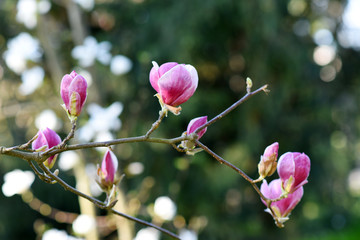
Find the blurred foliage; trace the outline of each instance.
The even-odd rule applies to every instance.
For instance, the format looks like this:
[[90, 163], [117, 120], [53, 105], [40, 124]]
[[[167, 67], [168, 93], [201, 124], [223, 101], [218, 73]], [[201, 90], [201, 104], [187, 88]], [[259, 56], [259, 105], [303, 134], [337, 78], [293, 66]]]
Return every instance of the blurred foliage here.
[[[150, 181], [150, 189], [137, 216], [147, 220], [151, 219], [146, 209], [159, 196], [167, 195], [177, 203], [177, 214], [184, 218], [187, 226], [198, 231], [200, 239], [351, 239], [357, 239], [360, 220], [359, 194], [349, 191], [349, 174], [360, 164], [360, 116], [359, 112], [360, 94], [360, 81], [358, 71], [360, 52], [350, 48], [344, 48], [337, 43], [336, 32], [341, 24], [341, 15], [347, 1], [328, 0], [298, 1], [303, 4], [299, 12], [293, 7], [294, 1], [260, 0], [256, 1], [214, 0], [157, 1], [153, 0], [97, 0], [91, 12], [77, 7], [81, 14], [85, 35], [94, 36], [98, 42], [109, 41], [112, 45], [111, 53], [125, 55], [133, 61], [133, 68], [129, 73], [119, 76], [112, 74], [108, 66], [98, 62], [87, 68], [93, 79], [87, 103], [96, 102], [105, 108], [115, 101], [124, 103], [124, 110], [120, 117], [123, 125], [116, 134], [117, 138], [143, 135], [158, 116], [159, 106], [148, 80], [148, 74], [153, 60], [160, 64], [169, 61], [188, 63], [196, 67], [200, 78], [198, 90], [188, 102], [182, 105], [183, 110], [180, 116], [169, 115], [153, 136], [173, 138], [182, 134], [191, 118], [206, 115], [212, 118], [245, 94], [245, 79], [250, 76], [256, 88], [268, 83], [271, 93], [254, 96], [225, 118], [210, 127], [202, 139], [206, 145], [253, 177], [257, 178], [257, 163], [265, 147], [275, 141], [279, 141], [281, 154], [290, 151], [304, 152], [310, 156], [312, 165], [309, 182], [304, 188], [305, 192], [303, 199], [293, 212], [284, 229], [278, 229], [269, 214], [263, 212], [264, 206], [250, 185], [231, 169], [221, 165], [204, 152], [191, 157], [177, 152], [169, 146], [146, 143], [114, 146], [123, 172], [131, 162], [142, 162], [145, 170], [140, 175], [126, 176], [121, 185], [129, 199], [141, 191], [141, 186]], [[7, 50], [7, 41], [22, 32], [28, 32], [39, 40], [45, 51], [40, 64], [45, 70], [45, 82], [32, 94], [24, 96], [17, 92], [21, 77], [8, 69], [4, 60], [0, 57], [0, 145], [7, 146], [24, 143], [36, 134], [35, 117], [45, 109], [52, 109], [63, 122], [63, 128], [59, 132], [63, 138], [70, 126], [60, 105], [59, 86], [62, 75], [77, 67], [78, 63], [70, 54], [77, 43], [64, 1], [54, 0], [48, 13], [38, 16], [38, 25], [33, 29], [28, 29], [16, 21], [16, 0], [1, 0], [0, 5], [0, 56]], [[0, 239], [35, 239], [37, 222], [72, 232], [69, 226], [47, 218], [29, 208], [18, 195], [8, 198], [0, 194]], [[336, 25], [331, 29], [337, 48], [336, 58], [331, 64], [341, 64], [334, 81], [322, 81], [320, 75], [321, 67], [313, 61], [313, 52], [316, 47], [312, 35], [324, 17]], [[78, 211], [76, 198], [58, 186], [48, 185], [37, 179], [31, 188], [38, 198], [54, 207], [67, 211]], [[23, 160], [0, 156], [0, 176], [16, 168], [30, 169]], [[294, 33], [294, 25], [301, 20], [309, 24], [309, 33], [301, 36]], [[91, 149], [82, 151], [87, 162], [100, 163], [101, 155]], [[54, 62], [44, 44], [50, 43], [61, 74], [55, 72]], [[89, 117], [84, 111], [78, 122], [81, 127]], [[75, 184], [70, 172], [63, 172], [64, 178]], [[170, 222], [163, 227], [176, 232], [176, 226]]]

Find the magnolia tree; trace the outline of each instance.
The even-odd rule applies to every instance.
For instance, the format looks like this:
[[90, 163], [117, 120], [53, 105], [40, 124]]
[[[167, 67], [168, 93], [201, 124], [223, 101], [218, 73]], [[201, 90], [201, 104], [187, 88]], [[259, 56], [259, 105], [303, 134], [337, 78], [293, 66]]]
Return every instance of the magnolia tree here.
[[[118, 145], [139, 142], [146, 142], [170, 145], [177, 151], [190, 155], [203, 151], [220, 163], [234, 170], [234, 174], [240, 174], [254, 189], [265, 206], [266, 210], [272, 217], [277, 227], [284, 227], [284, 223], [288, 220], [291, 212], [300, 201], [304, 192], [303, 187], [307, 182], [310, 170], [310, 159], [306, 154], [297, 152], [286, 152], [278, 158], [279, 143], [276, 142], [266, 147], [258, 164], [258, 178], [251, 178], [241, 169], [221, 157], [199, 140], [213, 124], [228, 114], [251, 97], [262, 92], [269, 92], [266, 85], [252, 91], [252, 81], [248, 78], [246, 82], [246, 93], [243, 97], [210, 120], [205, 116], [196, 117], [190, 121], [185, 132], [180, 136], [172, 138], [157, 138], [150, 136], [160, 125], [169, 112], [179, 118], [182, 109], [180, 105], [186, 102], [195, 92], [198, 86], [198, 76], [197, 71], [193, 65], [170, 62], [159, 65], [154, 61], [149, 76], [150, 84], [154, 88], [161, 107], [158, 118], [144, 135], [124, 138], [101, 142], [90, 142], [71, 145], [68, 141], [74, 137], [77, 126], [77, 120], [80, 116], [86, 102], [88, 85], [85, 78], [73, 71], [62, 78], [60, 89], [60, 94], [64, 103], [63, 107], [72, 125], [71, 129], [67, 136], [62, 140], [54, 130], [48, 128], [39, 130], [37, 134], [25, 144], [11, 147], [0, 146], [0, 154], [21, 158], [26, 161], [38, 178], [46, 183], [59, 184], [67, 190], [92, 203], [99, 208], [108, 210], [108, 212], [155, 229], [176, 239], [180, 239], [180, 236], [157, 225], [126, 214], [116, 209], [118, 203], [117, 196], [121, 193], [118, 187], [120, 181], [124, 176], [118, 168], [118, 160], [112, 149]], [[86, 149], [106, 146], [107, 150], [98, 168], [96, 181], [106, 195], [104, 200], [97, 199], [70, 185], [63, 179], [58, 169], [52, 171], [58, 154], [81, 149]], [[266, 178], [272, 175], [277, 171], [279, 178], [268, 183]], [[167, 204], [165, 199], [163, 201], [157, 205]]]

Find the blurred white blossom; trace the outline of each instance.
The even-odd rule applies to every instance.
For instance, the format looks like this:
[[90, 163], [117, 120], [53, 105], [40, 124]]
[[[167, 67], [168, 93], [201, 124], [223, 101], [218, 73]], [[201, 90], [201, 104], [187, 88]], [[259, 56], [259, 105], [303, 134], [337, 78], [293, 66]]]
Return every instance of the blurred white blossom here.
[[343, 25], [342, 26], [338, 32], [338, 37], [340, 44], [344, 47], [351, 47], [357, 50], [360, 50], [360, 14], [359, 16], [360, 8], [360, 1], [358, 0], [349, 0], [342, 16], [342, 20]]
[[182, 240], [197, 240], [198, 238], [196, 232], [195, 232], [191, 230], [185, 229], [181, 229], [179, 234], [179, 238]]
[[58, 163], [60, 169], [64, 171], [67, 171], [73, 168], [80, 160], [79, 156], [76, 152], [72, 151], [68, 151], [61, 153], [60, 156]]
[[42, 237], [42, 240], [84, 240], [81, 238], [77, 238], [69, 235], [63, 230], [54, 229], [50, 229], [46, 231], [45, 231]]
[[10, 197], [16, 194], [21, 194], [27, 191], [28, 190], [35, 179], [35, 176], [33, 172], [29, 171], [23, 171], [18, 169], [12, 170], [14, 171], [9, 172], [4, 175], [4, 183], [2, 186], [2, 191], [5, 196]]
[[43, 68], [37, 66], [25, 71], [21, 74], [21, 77], [22, 83], [19, 87], [19, 90], [21, 94], [26, 95], [32, 94], [35, 90], [41, 86], [43, 82], [45, 74]]
[[143, 163], [139, 162], [133, 162], [129, 164], [127, 168], [128, 172], [132, 175], [137, 175], [141, 174], [144, 170], [144, 167]]
[[82, 8], [88, 11], [92, 10], [94, 7], [94, 0], [74, 0], [74, 2], [78, 3]]
[[175, 217], [177, 209], [176, 205], [175, 204], [169, 197], [165, 196], [161, 196], [156, 199], [154, 205], [154, 210], [155, 214], [164, 220], [171, 220]]
[[8, 50], [4, 51], [3, 57], [8, 67], [17, 74], [21, 74], [23, 72], [27, 69], [26, 64], [28, 60], [35, 62], [39, 61], [42, 56], [42, 50], [40, 47], [39, 41], [28, 33], [22, 32], [17, 36], [13, 38], [8, 41], [7, 46]]
[[78, 139], [83, 142], [87, 142], [92, 139], [103, 140], [101, 141], [108, 140], [112, 140], [113, 137], [110, 131], [114, 131], [119, 130], [121, 126], [121, 122], [119, 118], [118, 118], [121, 113], [123, 109], [123, 104], [119, 102], [115, 102], [107, 108], [103, 108], [98, 105], [94, 103], [90, 104], [87, 109], [88, 113], [89, 113], [90, 117], [87, 123], [82, 127], [78, 129]]
[[158, 230], [148, 227], [149, 228], [144, 228], [138, 231], [134, 240], [159, 240], [160, 238], [160, 232]]
[[111, 61], [110, 68], [111, 72], [115, 75], [120, 75], [128, 73], [132, 68], [132, 61], [128, 58], [125, 56], [121, 55], [117, 55], [113, 57]]
[[17, 11], [16, 20], [19, 22], [24, 24], [27, 28], [32, 29], [37, 25], [37, 13], [41, 13], [42, 14], [46, 13], [50, 10], [51, 6], [51, 3], [47, 0], [43, 0], [39, 1], [35, 0], [19, 0], [17, 4]]
[[96, 222], [94, 218], [88, 215], [80, 214], [75, 220], [72, 225], [72, 227], [75, 233], [79, 234], [83, 234], [82, 235], [87, 233], [96, 227]]
[[89, 67], [93, 65], [95, 61], [96, 60], [100, 61], [102, 64], [106, 65], [110, 63], [112, 55], [109, 52], [111, 48], [111, 43], [106, 41], [98, 43], [96, 39], [91, 36], [89, 36], [85, 38], [83, 45], [81, 45], [74, 47], [71, 53], [73, 58], [77, 59], [79, 61], [79, 65], [83, 67]]
[[39, 129], [44, 129], [48, 127], [49, 128], [55, 131], [59, 130], [61, 127], [61, 121], [57, 117], [54, 111], [50, 109], [45, 109], [47, 110], [44, 110], [36, 117], [35, 122], [35, 126]]

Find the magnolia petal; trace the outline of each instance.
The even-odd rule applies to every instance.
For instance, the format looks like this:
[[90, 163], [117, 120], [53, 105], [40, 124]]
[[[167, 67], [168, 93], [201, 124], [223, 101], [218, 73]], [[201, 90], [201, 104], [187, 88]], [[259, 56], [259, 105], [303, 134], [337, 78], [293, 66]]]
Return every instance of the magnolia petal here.
[[118, 162], [117, 158], [113, 152], [109, 150], [108, 149], [104, 156], [101, 167], [101, 170], [105, 176], [105, 180], [106, 182], [113, 183], [114, 181], [115, 175], [117, 171], [118, 166]]
[[81, 110], [81, 99], [80, 95], [76, 92], [72, 92], [72, 94], [70, 98], [70, 102], [71, 102], [69, 107], [69, 111], [71, 116], [78, 116], [80, 114]]
[[[207, 123], [207, 116], [202, 116], [192, 119], [189, 123], [187, 129], [187, 134], [189, 135], [191, 134], [201, 126]], [[198, 134], [198, 139], [199, 139], [203, 136], [207, 129], [208, 128], [203, 128]]]
[[56, 161], [57, 157], [57, 155], [49, 157], [46, 161], [43, 162], [46, 167], [50, 169], [53, 167]]
[[[282, 193], [281, 185], [281, 181], [280, 179], [276, 179], [276, 180], [271, 181], [269, 185], [266, 180], [263, 180], [263, 182], [260, 188], [261, 193], [267, 198], [270, 199], [276, 199], [280, 197]], [[265, 205], [266, 205], [266, 202], [262, 200]]]
[[49, 128], [47, 128], [42, 131], [47, 141], [47, 144], [49, 148], [51, 148], [61, 143], [61, 139], [57, 133], [51, 129]]
[[39, 130], [37, 134], [38, 137], [32, 142], [32, 149], [36, 150], [37, 149], [44, 147], [42, 146], [47, 146], [44, 150], [48, 148], [48, 144], [46, 138], [41, 130]]
[[67, 109], [68, 109], [70, 104], [69, 93], [69, 87], [73, 79], [70, 74], [66, 74], [62, 79], [60, 89], [60, 93], [64, 103]]
[[186, 66], [185, 64], [185, 67], [189, 72], [191, 76], [192, 84], [193, 82], [192, 86], [196, 89], [198, 85], [198, 74], [196, 68], [191, 65], [187, 64]]
[[180, 64], [176, 63], [177, 62], [167, 62], [169, 63], [165, 63], [160, 66], [158, 72], [159, 70], [159, 75], [160, 77], [170, 70], [174, 67]]
[[292, 152], [288, 152], [284, 154], [279, 158], [277, 169], [278, 170], [278, 174], [283, 181], [290, 178], [290, 176], [294, 175], [295, 171], [295, 164], [293, 154]]
[[300, 201], [303, 195], [303, 187], [300, 187], [294, 192], [290, 194], [285, 198], [277, 202], [272, 203], [277, 206], [280, 210], [281, 214], [281, 217], [287, 217], [295, 207]]
[[272, 160], [272, 158], [276, 158], [274, 159], [276, 160], [278, 156], [278, 152], [279, 146], [278, 142], [276, 142], [272, 144], [265, 148], [263, 156], [264, 160], [265, 161]]
[[73, 80], [70, 85], [69, 88], [69, 94], [73, 94], [71, 93], [76, 92], [79, 94], [80, 98], [80, 105], [82, 109], [87, 97], [87, 88], [88, 86], [86, 81], [81, 75], [77, 75]]
[[158, 82], [160, 93], [165, 104], [167, 104], [175, 107], [185, 102], [192, 96], [191, 92], [193, 91], [187, 92], [186, 90], [192, 87], [192, 82], [190, 73], [186, 69], [183, 65], [177, 65], [163, 75], [161, 77]]
[[295, 173], [294, 175], [295, 179], [295, 183], [294, 183], [296, 186], [303, 182], [308, 178], [310, 170], [310, 160], [308, 156], [306, 154], [302, 153], [303, 154], [297, 153], [294, 158], [295, 166]]
[[152, 87], [157, 91], [155, 92], [157, 92], [161, 91], [159, 90], [158, 81], [160, 77], [159, 72], [159, 68], [158, 64], [154, 61], [152, 62], [153, 66], [150, 72], [149, 77], [150, 83]]

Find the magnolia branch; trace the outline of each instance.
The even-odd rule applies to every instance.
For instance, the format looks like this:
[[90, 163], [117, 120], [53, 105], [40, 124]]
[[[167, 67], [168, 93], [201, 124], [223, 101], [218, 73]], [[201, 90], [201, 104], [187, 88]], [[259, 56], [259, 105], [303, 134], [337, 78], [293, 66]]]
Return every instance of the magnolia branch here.
[[[254, 181], [240, 169], [216, 154], [206, 146], [199, 141], [197, 134], [203, 129], [211, 125], [228, 114], [251, 97], [261, 92], [267, 92], [267, 85], [265, 85], [252, 92], [249, 86], [246, 95], [233, 104], [224, 111], [216, 116], [208, 122], [197, 128], [194, 134], [187, 135], [183, 135], [179, 137], [167, 139], [163, 138], [153, 138], [149, 136], [157, 129], [167, 113], [166, 111], [160, 111], [158, 120], [153, 123], [152, 126], [145, 135], [136, 137], [122, 138], [109, 141], [99, 142], [93, 142], [81, 144], [67, 145], [67, 143], [74, 135], [76, 128], [76, 121], [72, 121], [72, 127], [67, 137], [59, 144], [43, 152], [37, 152], [31, 149], [30, 148], [31, 143], [37, 139], [37, 135], [25, 144], [19, 146], [7, 148], [2, 146], [0, 148], [0, 154], [16, 157], [26, 160], [36, 175], [44, 182], [53, 184], [58, 183], [66, 190], [88, 200], [101, 209], [106, 209], [115, 214], [121, 216], [130, 220], [156, 229], [176, 239], [180, 239], [178, 236], [165, 229], [147, 222], [114, 210], [113, 207], [116, 203], [116, 201], [110, 202], [103, 202], [79, 191], [68, 184], [58, 176], [59, 171], [57, 169], [53, 174], [43, 163], [50, 157], [65, 151], [84, 149], [99, 147], [109, 147], [115, 145], [128, 143], [145, 142], [166, 144], [170, 145], [178, 151], [181, 152], [185, 152], [185, 150], [178, 147], [177, 144], [183, 141], [192, 141], [218, 161], [223, 164], [231, 168], [237, 172], [250, 183], [263, 200], [267, 202], [269, 209], [272, 201], [266, 198], [260, 191]], [[35, 161], [43, 172], [38, 169], [34, 163]]]
[[175, 239], [181, 239], [176, 235], [167, 230], [155, 225], [137, 218], [136, 218], [112, 209], [116, 203], [116, 201], [107, 203], [105, 203], [99, 200], [85, 194], [79, 191], [65, 182], [58, 176], [50, 171], [45, 165], [41, 163], [40, 166], [43, 171], [53, 180], [59, 183], [64, 189], [84, 198], [91, 202], [99, 208], [108, 210], [113, 213], [120, 216], [143, 225], [154, 228], [166, 234]]

